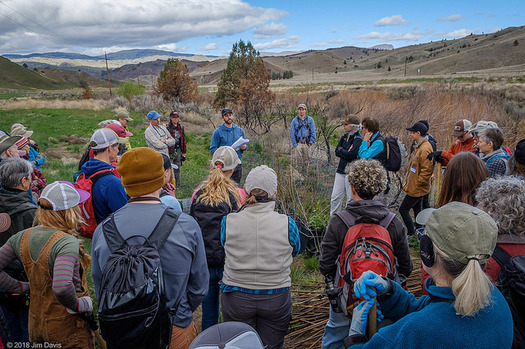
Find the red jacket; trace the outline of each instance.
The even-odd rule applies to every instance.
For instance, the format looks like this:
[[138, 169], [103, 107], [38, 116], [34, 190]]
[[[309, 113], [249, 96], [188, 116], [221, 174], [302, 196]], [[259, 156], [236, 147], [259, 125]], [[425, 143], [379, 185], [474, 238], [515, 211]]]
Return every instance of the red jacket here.
[[473, 152], [477, 149], [477, 145], [474, 144], [474, 138], [472, 137], [466, 140], [467, 141], [462, 142], [458, 139], [451, 145], [448, 151], [443, 151], [441, 155], [444, 159], [443, 164], [441, 165], [446, 166], [452, 157], [457, 154], [463, 151], [466, 151]]

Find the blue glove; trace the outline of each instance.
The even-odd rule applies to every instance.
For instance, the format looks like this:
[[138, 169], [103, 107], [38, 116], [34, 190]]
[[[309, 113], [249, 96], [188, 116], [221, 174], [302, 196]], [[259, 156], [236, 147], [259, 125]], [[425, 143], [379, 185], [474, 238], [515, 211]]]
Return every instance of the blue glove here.
[[[357, 298], [363, 297], [366, 300], [383, 294], [391, 288], [390, 283], [387, 279], [383, 277], [378, 275], [371, 271], [366, 271], [368, 272], [363, 273], [359, 279], [354, 283], [354, 293]], [[375, 291], [371, 289], [375, 287]]]
[[354, 307], [353, 312], [351, 324], [349, 332], [349, 336], [360, 334], [363, 335], [366, 333], [367, 320], [368, 316], [370, 310], [374, 304], [375, 300], [373, 299], [363, 301], [356, 307]]

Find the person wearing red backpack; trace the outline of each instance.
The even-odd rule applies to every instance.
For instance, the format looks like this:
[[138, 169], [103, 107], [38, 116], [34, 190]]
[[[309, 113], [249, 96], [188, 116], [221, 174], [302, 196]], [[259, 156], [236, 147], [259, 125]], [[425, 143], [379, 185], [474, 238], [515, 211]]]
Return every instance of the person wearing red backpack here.
[[[118, 137], [114, 131], [108, 128], [97, 129], [91, 137], [89, 145], [93, 151], [94, 157], [89, 159], [81, 168], [81, 173], [76, 184], [76, 188], [82, 177], [91, 178], [96, 180], [91, 189], [92, 203], [96, 224], [98, 224], [113, 212], [124, 206], [127, 202], [128, 198], [121, 181], [113, 172], [115, 169], [112, 163], [116, 161], [119, 150], [119, 141], [124, 144], [125, 140]], [[87, 221], [87, 217], [84, 216], [84, 209], [82, 214]], [[110, 175], [101, 175], [105, 173]], [[100, 177], [94, 178], [95, 175]]]
[[[385, 168], [376, 160], [361, 159], [353, 162], [349, 165], [348, 176], [353, 200], [346, 206], [346, 212], [353, 217], [356, 222], [378, 224], [389, 216], [390, 212], [386, 206], [378, 201], [374, 200], [375, 196], [385, 190], [387, 183], [387, 174]], [[331, 291], [334, 287], [334, 280], [337, 286], [337, 279], [341, 277], [336, 264], [342, 251], [346, 234], [350, 227], [343, 220], [340, 214], [333, 214], [328, 224], [321, 248], [321, 255], [319, 264], [321, 273], [325, 276], [327, 283], [327, 294], [332, 301], [334, 295]], [[403, 223], [395, 216], [386, 226], [392, 245], [393, 254], [397, 260], [397, 273], [408, 277], [413, 269]], [[348, 335], [350, 319], [341, 312], [336, 312], [330, 306], [330, 316], [325, 328], [322, 343], [322, 349], [342, 348], [344, 338]]]

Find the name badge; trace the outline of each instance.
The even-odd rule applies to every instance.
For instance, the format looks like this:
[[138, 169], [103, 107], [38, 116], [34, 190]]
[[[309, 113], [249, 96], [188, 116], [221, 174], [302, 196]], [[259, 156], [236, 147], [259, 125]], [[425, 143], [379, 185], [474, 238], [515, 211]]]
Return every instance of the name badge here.
[[410, 171], [415, 174], [416, 173], [416, 169], [413, 167], [411, 167]]

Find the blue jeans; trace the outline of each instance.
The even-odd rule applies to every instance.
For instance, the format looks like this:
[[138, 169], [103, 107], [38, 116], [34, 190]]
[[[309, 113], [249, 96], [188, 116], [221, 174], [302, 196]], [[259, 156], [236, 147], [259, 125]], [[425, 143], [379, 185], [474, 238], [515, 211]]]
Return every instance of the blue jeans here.
[[28, 329], [28, 308], [23, 307], [17, 310], [12, 310], [8, 307], [1, 305], [2, 311], [7, 324], [7, 328], [9, 332], [10, 339], [15, 342], [29, 342]]
[[322, 340], [321, 349], [344, 349], [343, 340], [348, 336], [350, 327], [350, 322], [351, 320], [342, 313], [337, 313], [333, 312], [330, 306], [329, 319], [325, 327], [325, 331]]
[[204, 299], [202, 303], [202, 331], [218, 323], [219, 315], [219, 301], [220, 291], [219, 282], [221, 281], [223, 273], [223, 267], [217, 268], [212, 268], [208, 267], [210, 277], [209, 282], [209, 288], [208, 293]]

